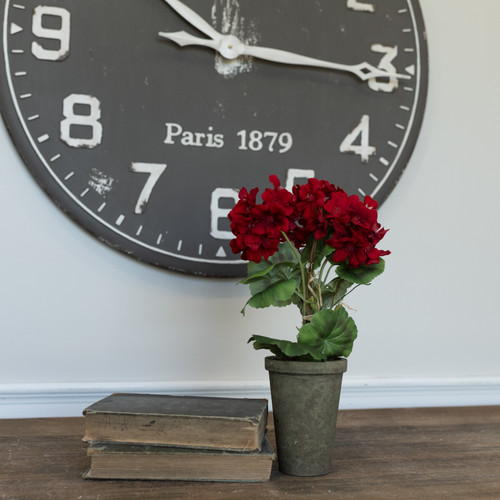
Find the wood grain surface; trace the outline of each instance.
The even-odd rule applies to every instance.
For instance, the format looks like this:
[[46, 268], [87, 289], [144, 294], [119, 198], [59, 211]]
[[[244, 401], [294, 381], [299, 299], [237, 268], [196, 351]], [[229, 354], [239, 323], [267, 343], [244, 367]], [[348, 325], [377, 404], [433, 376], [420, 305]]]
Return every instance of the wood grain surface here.
[[[83, 418], [57, 418], [0, 420], [0, 500], [30, 500], [45, 499], [70, 500], [183, 499], [312, 499], [316, 498], [363, 499], [500, 499], [500, 406], [483, 407], [354, 410], [340, 411], [334, 448], [334, 470], [330, 475], [313, 478], [301, 478], [282, 475], [274, 463], [270, 482], [263, 483], [203, 483], [187, 482], [85, 480], [81, 477], [89, 464], [85, 444], [81, 440], [84, 430]], [[274, 447], [274, 432], [270, 421], [268, 436]]]

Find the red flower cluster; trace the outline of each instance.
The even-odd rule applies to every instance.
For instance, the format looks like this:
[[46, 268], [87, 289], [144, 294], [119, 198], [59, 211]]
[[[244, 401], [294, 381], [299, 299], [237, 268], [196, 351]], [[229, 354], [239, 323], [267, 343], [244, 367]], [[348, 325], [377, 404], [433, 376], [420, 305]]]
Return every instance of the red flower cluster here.
[[309, 179], [306, 184], [293, 186], [292, 193], [280, 187], [280, 180], [274, 175], [269, 178], [275, 188], [267, 188], [262, 194], [262, 203], [258, 204], [256, 200], [258, 189], [254, 188], [249, 192], [243, 187], [239, 194], [239, 200], [228, 216], [231, 223], [231, 229], [236, 238], [230, 242], [233, 253], [241, 253], [242, 259], [258, 262], [263, 258], [266, 260], [278, 250], [279, 243], [285, 240], [285, 234], [300, 250], [312, 236], [317, 240], [322, 240], [335, 249], [332, 260], [338, 263], [346, 261], [350, 267], [378, 263], [380, 257], [391, 252], [375, 249], [377, 244], [387, 232], [377, 221], [377, 202], [367, 195], [362, 203], [357, 195], [348, 196], [346, 192], [325, 180]]

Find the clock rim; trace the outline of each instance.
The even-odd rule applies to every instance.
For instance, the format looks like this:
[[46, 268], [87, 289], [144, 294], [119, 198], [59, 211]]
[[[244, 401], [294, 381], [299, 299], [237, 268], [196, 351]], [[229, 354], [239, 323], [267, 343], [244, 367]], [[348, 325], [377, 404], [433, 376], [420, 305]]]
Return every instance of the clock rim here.
[[[139, 241], [101, 218], [78, 199], [75, 194], [68, 189], [55, 174], [38, 148], [28, 128], [15, 96], [10, 69], [10, 61], [7, 52], [7, 25], [8, 9], [13, 0], [1, 0], [4, 5], [1, 44], [2, 60], [6, 69], [4, 79], [8, 85], [0, 85], [0, 112], [11, 140], [30, 173], [46, 194], [58, 207], [67, 216], [80, 227], [108, 246], [147, 264], [182, 273], [211, 277], [240, 277], [246, 275], [246, 262], [239, 258], [222, 260], [198, 258], [187, 255], [180, 255]], [[424, 21], [419, 0], [405, 0], [409, 7], [415, 31], [413, 38], [418, 46], [417, 62], [419, 79], [412, 110], [412, 116], [408, 122], [409, 131], [405, 136], [403, 144], [396, 155], [382, 181], [378, 183], [370, 196], [378, 196], [379, 206], [385, 201], [395, 187], [404, 172], [411, 157], [421, 131], [426, 105], [429, 77], [427, 40]], [[397, 168], [399, 174], [396, 179], [392, 174]], [[71, 211], [67, 206], [68, 199], [71, 204]], [[189, 262], [188, 268], [181, 265]], [[151, 258], [158, 255], [163, 258]]]

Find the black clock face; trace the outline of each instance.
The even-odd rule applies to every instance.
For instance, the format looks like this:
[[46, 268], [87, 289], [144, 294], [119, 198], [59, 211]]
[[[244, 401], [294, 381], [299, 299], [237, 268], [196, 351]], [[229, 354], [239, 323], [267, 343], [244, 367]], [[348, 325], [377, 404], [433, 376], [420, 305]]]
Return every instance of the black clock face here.
[[[0, 100], [3, 116], [13, 140], [35, 178], [64, 211], [101, 240], [145, 262], [193, 274], [234, 277], [245, 273], [245, 265], [230, 251], [227, 214], [237, 199], [239, 187], [267, 187], [269, 174], [275, 174], [288, 186], [312, 176], [329, 180], [352, 194], [370, 195], [382, 203], [397, 182], [411, 154], [422, 120], [427, 84], [427, 58], [424, 28], [417, 0], [183, 0], [2, 0], [2, 62]], [[293, 58], [291, 65], [265, 59], [285, 56], [272, 50], [226, 59], [218, 53], [206, 24], [220, 34], [238, 37], [227, 50], [247, 45], [283, 50]], [[380, 71], [368, 78], [355, 74], [353, 66], [365, 62]], [[297, 54], [313, 58], [311, 65], [295, 64]], [[326, 60], [331, 67], [318, 67]]]

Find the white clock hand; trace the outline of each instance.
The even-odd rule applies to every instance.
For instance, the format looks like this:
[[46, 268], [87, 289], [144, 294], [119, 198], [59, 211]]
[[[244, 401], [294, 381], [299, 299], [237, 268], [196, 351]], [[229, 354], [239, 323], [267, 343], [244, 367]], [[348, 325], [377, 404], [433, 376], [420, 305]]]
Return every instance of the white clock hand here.
[[231, 35], [221, 35], [221, 38], [215, 40], [196, 37], [184, 31], [177, 32], [159, 32], [160, 36], [171, 40], [181, 46], [194, 45], [200, 45], [214, 49], [227, 59], [234, 59], [241, 55], [245, 45], [240, 42], [239, 39]]
[[181, 16], [193, 26], [206, 35], [210, 37], [214, 40], [220, 39], [223, 35], [215, 30], [211, 25], [195, 12], [179, 0], [165, 0], [165, 2]]
[[352, 73], [363, 81], [373, 78], [382, 77], [388, 77], [405, 79], [409, 79], [411, 76], [395, 73], [391, 73], [373, 66], [365, 61], [354, 65], [350, 65], [326, 61], [305, 56], [287, 51], [271, 48], [247, 45], [244, 46], [243, 54], [248, 55], [265, 60], [285, 64], [318, 67], [348, 72]]
[[366, 62], [353, 65], [349, 65], [321, 60], [282, 50], [270, 48], [247, 45], [240, 41], [237, 37], [230, 35], [220, 35], [216, 40], [202, 39], [182, 31], [180, 32], [170, 33], [160, 32], [159, 35], [163, 37], [171, 40], [182, 46], [191, 45], [200, 45], [212, 48], [217, 51], [224, 57], [228, 59], [233, 59], [241, 55], [249, 55], [257, 58], [282, 64], [299, 65], [310, 66], [349, 72], [354, 74], [363, 81], [365, 81], [371, 78], [384, 77], [407, 79], [412, 78], [408, 75], [393, 73], [377, 68]]

